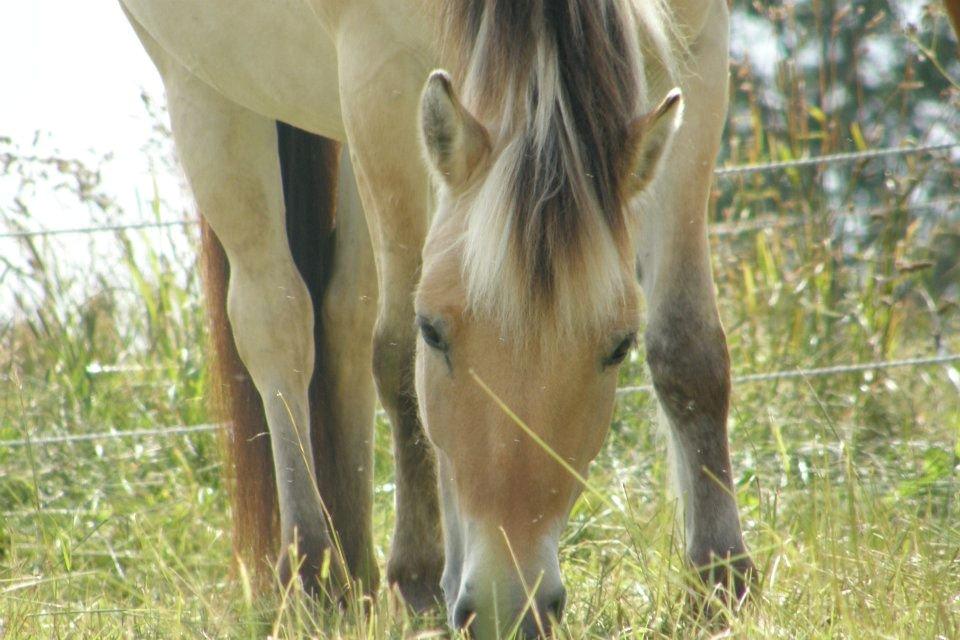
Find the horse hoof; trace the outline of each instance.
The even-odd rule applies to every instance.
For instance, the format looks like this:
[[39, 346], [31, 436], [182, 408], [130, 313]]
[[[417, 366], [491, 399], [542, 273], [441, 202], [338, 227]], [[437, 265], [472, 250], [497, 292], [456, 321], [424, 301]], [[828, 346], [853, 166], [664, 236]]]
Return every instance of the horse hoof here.
[[304, 592], [312, 597], [334, 603], [341, 603], [345, 597], [348, 583], [345, 572], [333, 546], [328, 540], [301, 540], [296, 546], [292, 543], [284, 546], [277, 564], [277, 571], [281, 586], [286, 589], [294, 580], [298, 581]]
[[440, 606], [443, 601], [443, 595], [440, 585], [440, 579], [442, 572], [442, 562], [438, 563], [421, 563], [414, 565], [406, 565], [392, 564], [388, 569], [388, 581], [392, 589], [399, 594], [405, 604], [414, 612], [418, 614], [424, 613]]
[[694, 561], [701, 583], [701, 587], [706, 589], [706, 595], [718, 598], [728, 608], [737, 609], [758, 586], [758, 572], [752, 560], [745, 550], [735, 553], [728, 551], [721, 555], [711, 550], [699, 561]]

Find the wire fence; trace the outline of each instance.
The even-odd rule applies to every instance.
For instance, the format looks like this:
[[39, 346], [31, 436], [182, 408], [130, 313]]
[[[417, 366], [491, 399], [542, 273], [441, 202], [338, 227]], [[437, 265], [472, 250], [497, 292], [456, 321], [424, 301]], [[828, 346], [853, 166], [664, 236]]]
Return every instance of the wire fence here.
[[[723, 167], [715, 169], [715, 177], [728, 177], [834, 164], [860, 162], [881, 158], [927, 154], [960, 149], [960, 143], [951, 143], [908, 147], [886, 148], [824, 155], [807, 158]], [[960, 354], [945, 354], [936, 356], [858, 363], [850, 363], [815, 368], [797, 369], [738, 375], [732, 378], [733, 385], [839, 375], [912, 366], [919, 367], [960, 361]], [[53, 445], [95, 441], [177, 436], [216, 431], [224, 427], [220, 424], [185, 425], [133, 430], [61, 435], [0, 441], [0, 449], [33, 446], [43, 447]], [[52, 229], [16, 230], [0, 233], [0, 239], [7, 238], [12, 239], [64, 235], [184, 227], [197, 224], [197, 219], [185, 219], [149, 221]], [[710, 233], [721, 236], [802, 223], [801, 217], [772, 216], [766, 219], [716, 224]], [[833, 210], [820, 213], [832, 217], [851, 214], [880, 215], [891, 212], [892, 207], [864, 210]], [[951, 205], [960, 202], [960, 198], [948, 198], [904, 206], [905, 209], [916, 210]], [[619, 397], [655, 391], [652, 385], [637, 385], [618, 388], [617, 393]], [[953, 377], [960, 377], [952, 370]]]
[[[946, 364], [960, 360], [960, 354], [944, 354], [934, 356], [859, 363], [850, 363], [805, 369], [797, 369], [738, 375], [730, 379], [733, 385], [792, 379], [800, 379], [856, 373], [879, 370], [912, 366], [925, 366], [939, 364]], [[617, 396], [623, 396], [638, 393], [651, 393], [654, 389], [652, 385], [638, 385], [617, 388]]]
[[717, 178], [763, 172], [770, 172], [830, 164], [851, 163], [886, 157], [927, 154], [942, 151], [960, 149], [960, 143], [945, 143], [907, 147], [892, 147], [851, 152], [828, 154], [806, 158], [722, 167], [715, 169], [714, 174]]
[[[928, 366], [960, 361], [960, 354], [941, 354], [941, 355], [859, 363], [850, 363], [813, 368], [802, 368], [734, 376], [731, 381], [735, 385], [773, 381], [841, 375], [896, 368]], [[214, 432], [224, 428], [224, 424], [210, 423], [197, 425], [182, 425], [134, 430], [114, 431], [52, 436], [0, 441], [0, 449], [10, 449], [30, 446], [43, 447], [54, 445], [109, 440], [135, 439], [151, 437], [165, 438], [200, 433]], [[621, 397], [636, 394], [651, 394], [654, 390], [652, 385], [618, 387], [616, 394]], [[959, 377], [954, 370], [954, 377]]]
[[14, 230], [0, 233], [0, 238], [14, 239], [76, 234], [86, 234], [145, 229], [154, 229], [189, 226], [197, 223], [197, 219], [185, 218], [186, 219], [150, 221], [101, 225], [46, 229]]
[[224, 426], [216, 423], [195, 425], [183, 425], [131, 430], [99, 432], [40, 437], [35, 438], [31, 437], [13, 440], [0, 441], [0, 448], [17, 448], [31, 446], [43, 446], [107, 440], [135, 439], [151, 437], [169, 437], [217, 431]]
[[[769, 173], [792, 169], [835, 164], [843, 164], [867, 161], [882, 158], [930, 154], [947, 151], [960, 150], [960, 143], [945, 143], [903, 147], [891, 147], [851, 152], [828, 154], [804, 158], [720, 167], [714, 170], [714, 176], [725, 178], [756, 173]], [[193, 226], [198, 223], [194, 217], [170, 220], [142, 221], [136, 222], [49, 229], [29, 229], [0, 232], [0, 239], [17, 239], [75, 234], [83, 234]], [[755, 227], [756, 223], [749, 221], [743, 223], [745, 228]], [[717, 235], [728, 235], [730, 231], [717, 232]]]

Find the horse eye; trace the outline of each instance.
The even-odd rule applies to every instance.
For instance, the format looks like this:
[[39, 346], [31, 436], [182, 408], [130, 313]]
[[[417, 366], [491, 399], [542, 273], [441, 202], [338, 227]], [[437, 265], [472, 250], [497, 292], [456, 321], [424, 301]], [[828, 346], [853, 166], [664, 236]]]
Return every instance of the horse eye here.
[[417, 321], [421, 334], [425, 343], [432, 348], [442, 351], [446, 351], [448, 346], [437, 329], [425, 318], [418, 316]]
[[625, 359], [636, 340], [636, 334], [631, 333], [622, 340], [611, 354], [606, 358], [605, 363], [607, 366], [620, 364]]

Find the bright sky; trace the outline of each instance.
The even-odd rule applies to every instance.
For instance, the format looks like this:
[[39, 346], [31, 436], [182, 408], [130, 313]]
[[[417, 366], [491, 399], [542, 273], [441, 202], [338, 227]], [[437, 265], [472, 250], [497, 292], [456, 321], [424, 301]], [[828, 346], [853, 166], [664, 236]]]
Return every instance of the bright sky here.
[[[122, 223], [154, 218], [150, 204], [155, 193], [160, 193], [165, 203], [158, 214], [164, 218], [181, 218], [188, 207], [179, 173], [161, 164], [153, 169], [143, 147], [151, 140], [152, 123], [140, 95], [145, 91], [159, 107], [164, 102], [163, 88], [158, 74], [126, 20], [116, 0], [3, 0], [0, 12], [0, 137], [11, 138], [14, 152], [82, 160], [92, 168], [101, 167], [102, 191], [122, 208]], [[22, 192], [17, 176], [0, 176], [0, 213], [12, 216], [14, 195], [30, 209], [30, 218], [19, 223], [26, 228], [58, 228], [82, 226], [105, 221], [106, 215], [78, 202], [69, 192], [54, 190], [50, 181], [39, 181]], [[46, 240], [62, 272], [86, 276], [80, 280], [92, 281], [94, 273], [108, 273], [117, 266], [117, 245], [111, 234], [55, 236]], [[18, 312], [12, 295], [24, 289], [15, 272], [5, 272], [0, 264], [0, 320]], [[0, 238], [0, 257], [24, 266], [28, 257], [19, 241]], [[170, 147], [153, 148], [152, 158], [164, 158]], [[153, 232], [143, 232], [146, 242], [155, 243]], [[73, 288], [81, 296], [85, 285], [78, 281]], [[101, 165], [101, 159], [109, 154], [112, 158]], [[0, 144], [0, 151], [8, 150], [6, 144]], [[0, 219], [0, 232], [6, 230]]]
[[[149, 140], [150, 123], [140, 97], [143, 90], [162, 104], [163, 90], [159, 76], [130, 28], [116, 0], [15, 0], [4, 3], [0, 25], [0, 78], [4, 79], [0, 102], [0, 135], [12, 138], [22, 151], [28, 149], [39, 131], [40, 152], [56, 152], [67, 158], [93, 159], [112, 152], [114, 159], [103, 169], [109, 192], [120, 200], [129, 216], [135, 217], [138, 192], [146, 198], [152, 191], [152, 181], [141, 147]], [[62, 226], [78, 224], [80, 212], [37, 211], [43, 225]], [[0, 206], [7, 204], [9, 195], [0, 187]]]

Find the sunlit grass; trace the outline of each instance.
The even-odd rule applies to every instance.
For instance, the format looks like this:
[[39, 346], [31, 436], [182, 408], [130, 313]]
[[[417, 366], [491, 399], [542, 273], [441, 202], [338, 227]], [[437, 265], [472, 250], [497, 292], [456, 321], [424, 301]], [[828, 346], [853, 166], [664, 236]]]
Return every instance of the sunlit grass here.
[[[588, 479], [606, 498], [587, 493], [576, 505], [562, 544], [561, 564], [571, 598], [559, 633], [567, 637], [666, 637], [723, 634], [752, 637], [955, 637], [960, 629], [960, 540], [957, 460], [960, 435], [960, 402], [944, 367], [743, 386], [737, 389], [730, 427], [738, 494], [748, 541], [762, 574], [761, 588], [738, 614], [703, 621], [687, 603], [688, 572], [681, 559], [681, 535], [665, 485], [665, 465], [652, 398], [642, 393], [622, 399], [607, 441]], [[8, 637], [311, 637], [378, 638], [442, 632], [443, 616], [412, 618], [384, 591], [374, 603], [352, 602], [342, 611], [326, 610], [295, 590], [255, 595], [230, 556], [229, 517], [213, 433], [0, 449], [0, 618]], [[81, 323], [11, 328], [6, 337], [2, 430], [4, 439], [204, 421], [201, 324], [155, 315], [148, 305], [101, 317], [93, 331]], [[818, 361], [817, 348], [782, 348], [789, 361], [745, 352], [763, 348], [776, 353], [780, 337], [763, 333], [767, 326], [793, 327], [793, 304], [779, 309], [765, 293], [759, 316], [731, 329], [732, 360], [737, 367], [761, 370]], [[392, 520], [392, 478], [388, 427], [380, 423], [377, 432], [377, 540], [382, 562]], [[726, 317], [736, 317], [748, 296], [742, 279], [720, 279]], [[869, 339], [831, 349], [832, 360], [852, 361], [873, 356]], [[189, 299], [196, 291], [171, 291], [170, 279], [150, 277], [151, 295], [160, 307], [178, 295]], [[90, 374], [88, 364], [122, 352], [131, 372]], [[647, 382], [639, 353], [624, 373], [623, 384]], [[798, 276], [780, 272], [768, 277], [770, 286]], [[131, 347], [148, 327], [155, 337]]]

